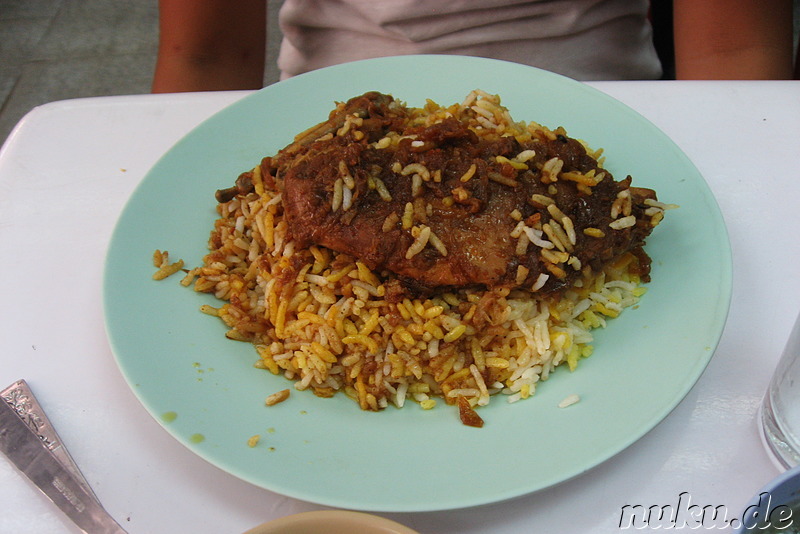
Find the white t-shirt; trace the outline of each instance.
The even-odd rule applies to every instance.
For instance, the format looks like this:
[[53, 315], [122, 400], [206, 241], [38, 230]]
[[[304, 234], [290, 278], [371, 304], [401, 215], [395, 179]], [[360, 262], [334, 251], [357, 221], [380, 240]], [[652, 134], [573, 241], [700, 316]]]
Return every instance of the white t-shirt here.
[[535, 66], [581, 80], [656, 79], [661, 76], [661, 66], [652, 42], [652, 29], [648, 20], [648, 0], [286, 0], [280, 11], [279, 21], [284, 36], [278, 60], [282, 78], [334, 64], [374, 57], [413, 54], [458, 54], [502, 59]]

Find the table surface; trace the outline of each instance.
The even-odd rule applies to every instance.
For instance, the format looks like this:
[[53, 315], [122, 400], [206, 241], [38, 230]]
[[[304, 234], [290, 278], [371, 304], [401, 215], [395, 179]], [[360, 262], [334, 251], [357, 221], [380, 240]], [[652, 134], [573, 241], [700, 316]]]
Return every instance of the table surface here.
[[[102, 269], [113, 226], [130, 193], [160, 156], [203, 119], [247, 94], [238, 92], [92, 98], [51, 103], [34, 109], [22, 120], [0, 151], [0, 294], [4, 295], [0, 325], [0, 389], [20, 378], [26, 379], [105, 508], [131, 533], [173, 532], [240, 532], [271, 519], [324, 507], [285, 497], [243, 482], [200, 459], [171, 437], [138, 403], [116, 366], [105, 334], [101, 297]], [[762, 396], [798, 311], [800, 282], [795, 270], [800, 257], [795, 237], [800, 226], [798, 160], [800, 145], [800, 82], [599, 82], [590, 84], [640, 112], [673, 139], [703, 174], [719, 203], [729, 231], [734, 265], [732, 305], [725, 331], [710, 364], [689, 394], [665, 420], [633, 445], [594, 469], [560, 485], [506, 502], [457, 511], [381, 514], [426, 534], [552, 532], [619, 532], [622, 507], [689, 504], [724, 506], [730, 518], [736, 517], [759, 488], [779, 473], [761, 444], [756, 418]], [[0, 533], [75, 532], [74, 527], [7, 462], [0, 460]]]

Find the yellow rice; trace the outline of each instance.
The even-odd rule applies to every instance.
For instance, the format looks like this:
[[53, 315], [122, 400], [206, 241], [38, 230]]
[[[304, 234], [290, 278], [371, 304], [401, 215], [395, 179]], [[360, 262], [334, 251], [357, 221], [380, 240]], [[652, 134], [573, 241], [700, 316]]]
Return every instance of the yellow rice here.
[[[390, 405], [402, 407], [410, 400], [427, 410], [436, 406], [435, 398], [454, 405], [459, 397], [465, 397], [473, 407], [487, 405], [492, 398], [504, 396], [509, 403], [534, 395], [538, 386], [560, 365], [574, 371], [581, 360], [593, 353], [591, 330], [603, 326], [625, 308], [636, 304], [645, 290], [640, 287], [635, 256], [627, 253], [600, 272], [583, 269], [583, 276], [571, 288], [556, 296], [540, 296], [535, 292], [550, 275], [543, 274], [532, 290], [463, 290], [444, 292], [425, 298], [406, 297], [395, 303], [385, 299], [390, 272], [373, 272], [355, 258], [316, 246], [301, 250], [289, 240], [279, 191], [270, 190], [258, 175], [256, 191], [219, 204], [209, 252], [202, 265], [189, 271], [186, 280], [198, 291], [214, 294], [220, 301], [220, 307], [204, 306], [202, 312], [219, 317], [229, 327], [227, 338], [253, 343], [257, 356], [256, 367], [292, 380], [296, 390], [309, 390], [323, 398], [340, 392], [352, 398], [364, 410], [380, 410]], [[473, 112], [478, 135], [554, 138], [556, 133], [536, 123], [513, 123], [497, 97], [476, 90], [462, 104], [445, 108], [430, 102], [416, 113], [420, 124], [430, 124], [445, 117]], [[554, 219], [546, 235], [557, 246], [549, 251], [555, 263], [576, 242], [571, 220], [560, 226]], [[548, 180], [559, 180], [560, 160], [550, 160], [543, 171]], [[417, 249], [439, 240], [423, 226], [418, 233]], [[426, 169], [408, 166], [399, 173], [432, 180]], [[346, 203], [347, 184], [342, 181], [332, 202], [339, 205]], [[409, 203], [401, 220], [404, 229], [412, 226], [413, 206]], [[520, 247], [527, 246], [530, 236], [519, 224]], [[388, 136], [377, 144], [380, 149], [398, 141]], [[531, 154], [521, 154], [513, 164], [525, 165]], [[571, 176], [561, 179], [586, 180], [590, 187], [593, 177]], [[661, 206], [654, 206], [654, 219], [662, 217]], [[602, 235], [602, 229], [585, 229], [585, 233]], [[615, 209], [626, 211], [624, 198]], [[348, 122], [345, 129], [357, 128], [358, 124]]]

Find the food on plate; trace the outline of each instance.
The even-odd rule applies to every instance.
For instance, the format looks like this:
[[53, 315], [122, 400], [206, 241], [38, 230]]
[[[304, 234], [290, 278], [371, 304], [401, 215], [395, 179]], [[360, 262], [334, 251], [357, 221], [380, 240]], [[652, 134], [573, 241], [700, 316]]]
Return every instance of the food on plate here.
[[284, 401], [289, 398], [290, 394], [290, 390], [288, 388], [279, 391], [270, 395], [266, 398], [265, 403], [268, 406], [272, 406], [280, 403]]
[[575, 404], [580, 401], [580, 396], [576, 394], [570, 394], [561, 401], [559, 402], [558, 407], [561, 408], [565, 408]]
[[173, 263], [170, 263], [169, 258], [169, 252], [167, 251], [155, 250], [153, 256], [153, 264], [157, 269], [153, 276], [153, 280], [162, 280], [182, 270], [184, 266], [184, 260], [179, 260]]
[[371, 92], [336, 105], [327, 120], [299, 134], [292, 143], [239, 176], [232, 188], [217, 190], [218, 214], [203, 264], [189, 271], [183, 283], [225, 301], [220, 307], [203, 306], [202, 310], [225, 321], [229, 338], [253, 343], [258, 353], [257, 366], [295, 381], [294, 387], [326, 398], [343, 391], [365, 410], [375, 410], [412, 401], [429, 410], [440, 399], [457, 407], [464, 425], [483, 426], [476, 409], [502, 393], [512, 402], [533, 395], [537, 385], [562, 363], [572, 370], [592, 352], [592, 330], [639, 301], [650, 272], [650, 260], [642, 246], [669, 206], [658, 201], [654, 191], [631, 186], [631, 176], [618, 181], [602, 166], [602, 156], [560, 128], [553, 130], [533, 122], [515, 122], [497, 96], [474, 90], [462, 103], [443, 107], [429, 100], [422, 108], [411, 107], [389, 95]]

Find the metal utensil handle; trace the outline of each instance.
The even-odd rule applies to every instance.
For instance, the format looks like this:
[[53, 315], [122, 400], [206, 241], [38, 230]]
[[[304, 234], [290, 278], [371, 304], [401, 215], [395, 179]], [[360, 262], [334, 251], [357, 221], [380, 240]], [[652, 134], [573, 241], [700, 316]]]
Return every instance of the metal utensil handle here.
[[72, 472], [88, 492], [98, 499], [63, 443], [55, 428], [49, 419], [25, 380], [21, 379], [15, 382], [0, 392], [0, 398], [11, 406], [16, 413], [68, 470]]
[[93, 533], [125, 534], [124, 529], [112, 518], [72, 472], [66, 468], [33, 431], [17, 415], [12, 407], [4, 402], [0, 402], [0, 449], [19, 470], [30, 480], [84, 532]]

